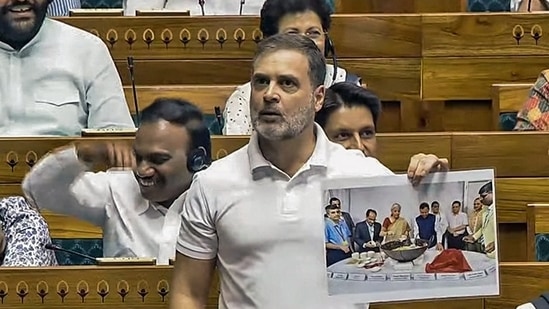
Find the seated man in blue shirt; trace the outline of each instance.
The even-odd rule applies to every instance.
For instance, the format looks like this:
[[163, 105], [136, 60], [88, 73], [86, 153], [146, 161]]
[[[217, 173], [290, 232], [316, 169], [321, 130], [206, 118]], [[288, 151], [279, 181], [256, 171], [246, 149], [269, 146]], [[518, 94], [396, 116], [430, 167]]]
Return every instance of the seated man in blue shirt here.
[[90, 33], [46, 17], [46, 10], [52, 0], [18, 1], [0, 0], [0, 79], [0, 136], [69, 136], [80, 135], [82, 129], [120, 128], [135, 129], [124, 95], [121, 81], [108, 49], [101, 39]]
[[57, 265], [57, 260], [53, 251], [45, 249], [45, 245], [51, 242], [48, 226], [44, 219], [37, 210], [31, 207], [23, 197], [9, 197], [0, 200], [0, 266], [52, 266]]

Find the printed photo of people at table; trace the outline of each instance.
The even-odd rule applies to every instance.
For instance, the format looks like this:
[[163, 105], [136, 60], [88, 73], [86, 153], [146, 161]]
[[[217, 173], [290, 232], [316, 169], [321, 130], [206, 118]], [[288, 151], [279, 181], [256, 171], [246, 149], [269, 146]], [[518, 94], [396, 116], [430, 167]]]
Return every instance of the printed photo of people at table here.
[[330, 296], [352, 299], [357, 302], [380, 302], [447, 297], [479, 297], [499, 294], [499, 279], [494, 174], [493, 170], [475, 170], [434, 174], [428, 177], [419, 185], [413, 186], [404, 175], [378, 177], [367, 179], [343, 179], [327, 181], [323, 187], [326, 259], [328, 275], [328, 287]]

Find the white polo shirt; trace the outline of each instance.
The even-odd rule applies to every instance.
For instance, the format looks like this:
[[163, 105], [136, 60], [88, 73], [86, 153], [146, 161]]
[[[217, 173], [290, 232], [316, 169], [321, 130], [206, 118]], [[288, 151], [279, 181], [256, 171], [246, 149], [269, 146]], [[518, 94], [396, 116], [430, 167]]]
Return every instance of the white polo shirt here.
[[[135, 10], [148, 10], [155, 9], [159, 10], [164, 8], [168, 10], [189, 10], [192, 17], [193, 16], [199, 16], [203, 14], [198, 0], [124, 0], [123, 5], [126, 16], [135, 16]], [[205, 0], [204, 7], [204, 15], [240, 15], [241, 0]], [[242, 15], [259, 15], [264, 0], [247, 0], [242, 7]]]
[[[189, 190], [182, 212], [182, 223], [177, 248], [180, 253], [196, 259], [212, 259], [217, 257], [221, 283], [219, 308], [226, 309], [282, 309], [313, 309], [332, 308], [328, 303], [324, 237], [324, 213], [320, 186], [321, 180], [341, 176], [366, 176], [389, 175], [394, 174], [374, 158], [363, 156], [361, 152], [345, 150], [342, 146], [329, 141], [320, 126], [316, 125], [317, 142], [313, 153], [306, 164], [291, 178], [270, 163], [262, 156], [255, 132], [251, 138], [249, 144], [226, 157], [216, 161], [206, 170], [197, 174]], [[344, 308], [340, 301], [334, 308]]]
[[25, 177], [22, 186], [27, 199], [38, 208], [51, 210], [56, 213], [71, 216], [103, 228], [103, 257], [132, 257], [157, 258], [157, 265], [168, 265], [169, 259], [174, 257], [179, 227], [181, 226], [180, 213], [186, 195], [183, 194], [168, 208], [147, 200], [141, 195], [139, 185], [131, 171], [90, 172], [86, 166], [79, 161], [73, 147], [44, 157]]

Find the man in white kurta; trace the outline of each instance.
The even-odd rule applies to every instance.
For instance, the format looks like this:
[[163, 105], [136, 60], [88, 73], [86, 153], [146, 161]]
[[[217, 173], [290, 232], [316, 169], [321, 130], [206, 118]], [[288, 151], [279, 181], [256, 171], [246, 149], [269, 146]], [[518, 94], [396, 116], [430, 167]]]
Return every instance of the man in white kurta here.
[[0, 4], [0, 21], [0, 136], [79, 135], [84, 128], [135, 128], [125, 99], [121, 81], [107, 47], [101, 39], [92, 34], [69, 25], [45, 18], [48, 0], [38, 0], [30, 3], [14, 1], [10, 4]]
[[[188, 123], [195, 121], [202, 121], [202, 116], [198, 108], [186, 102], [159, 99], [142, 112], [142, 123], [137, 133], [133, 148], [114, 142], [82, 142], [54, 152], [44, 158], [29, 172], [23, 183], [23, 191], [30, 202], [39, 208], [74, 217], [91, 223], [103, 228], [103, 256], [108, 257], [131, 257], [156, 258], [158, 264], [168, 264], [175, 254], [175, 245], [180, 224], [180, 211], [193, 175], [187, 169], [187, 151], [197, 143], [209, 150], [209, 136], [206, 129], [203, 141], [193, 140]], [[133, 150], [136, 154], [135, 158], [136, 164], [133, 170], [110, 169], [105, 172], [92, 172], [89, 165], [101, 163], [117, 166], [127, 166], [133, 159]], [[107, 158], [110, 151], [121, 154], [114, 163]], [[128, 158], [124, 164], [120, 164], [120, 157]]]
[[[134, 16], [136, 10], [159, 10], [163, 9], [170, 10], [175, 10], [190, 11], [191, 16], [197, 16], [202, 15], [202, 9], [199, 3], [199, 0], [124, 0], [123, 4], [125, 15], [130, 16]], [[237, 0], [204, 0], [204, 15], [242, 15], [258, 15], [264, 2], [263, 0], [249, 0], [245, 1]], [[244, 5], [240, 3], [244, 1]]]

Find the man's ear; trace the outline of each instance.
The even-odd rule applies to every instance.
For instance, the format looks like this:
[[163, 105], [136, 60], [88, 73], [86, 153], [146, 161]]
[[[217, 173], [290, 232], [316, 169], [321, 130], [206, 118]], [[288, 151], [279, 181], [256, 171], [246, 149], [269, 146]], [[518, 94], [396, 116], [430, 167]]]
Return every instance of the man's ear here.
[[315, 90], [313, 94], [314, 98], [315, 108], [315, 112], [318, 112], [322, 107], [324, 103], [326, 89], [324, 85], [319, 85]]

